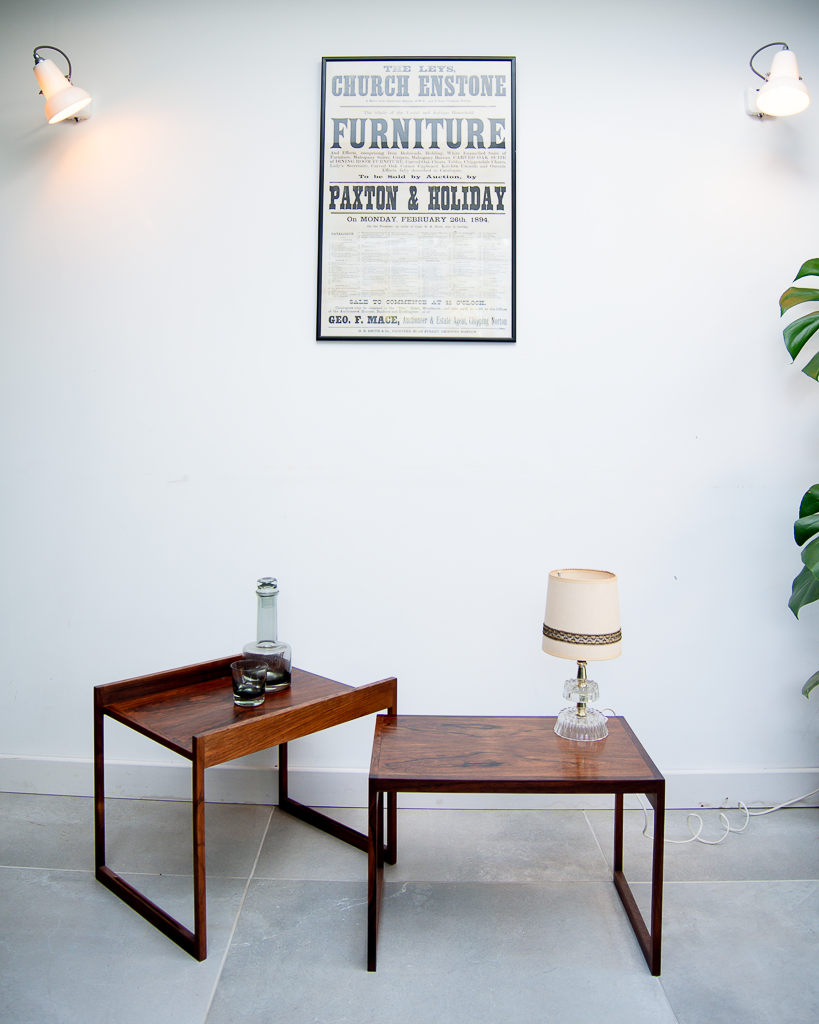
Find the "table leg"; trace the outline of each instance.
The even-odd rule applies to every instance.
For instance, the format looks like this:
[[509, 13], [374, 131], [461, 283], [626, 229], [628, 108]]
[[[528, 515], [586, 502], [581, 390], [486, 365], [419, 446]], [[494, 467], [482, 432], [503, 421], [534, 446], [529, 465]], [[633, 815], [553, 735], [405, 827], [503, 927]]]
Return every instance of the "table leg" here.
[[388, 864], [394, 865], [397, 860], [397, 792], [388, 792], [386, 801], [387, 805], [386, 826], [386, 831], [387, 841], [384, 850], [385, 859]]
[[278, 806], [284, 810], [284, 806], [288, 801], [288, 746], [286, 742], [278, 745]]
[[94, 793], [95, 815], [95, 868], [97, 872], [105, 865], [105, 819], [104, 760], [104, 712], [99, 696], [95, 690], [94, 717]]
[[383, 870], [384, 856], [383, 833], [384, 808], [383, 793], [375, 790], [371, 783], [369, 799], [368, 864], [368, 925], [367, 948], [367, 969], [372, 972], [376, 970], [377, 941], [383, 886]]
[[614, 823], [614, 840], [613, 863], [614, 871], [622, 871], [623, 863], [623, 833], [624, 811], [624, 794], [618, 792], [615, 796]]
[[662, 904], [663, 894], [664, 823], [665, 811], [665, 783], [663, 782], [656, 794], [647, 794], [654, 809], [654, 839], [652, 869], [651, 936], [651, 955], [649, 964], [652, 975], [658, 976], [661, 971]]
[[[176, 943], [189, 954], [200, 960], [205, 958], [204, 930], [200, 933], [201, 939], [157, 905], [105, 864], [104, 771], [104, 710], [103, 705], [95, 703], [94, 716], [94, 786], [95, 808], [95, 855], [97, 880], [151, 924]], [[202, 824], [202, 841], [204, 844], [204, 818]], [[204, 880], [204, 863], [202, 863], [202, 876]], [[194, 828], [196, 821], [194, 814]]]
[[660, 973], [660, 961], [662, 914], [662, 877], [665, 797], [664, 784], [657, 793], [649, 792], [645, 794], [655, 809], [650, 925], [650, 930], [646, 925], [623, 871], [623, 794], [615, 794], [614, 850], [613, 881], [652, 974], [657, 977]]
[[194, 902], [194, 943], [193, 956], [200, 961], [206, 960], [207, 950], [206, 907], [205, 823], [205, 797], [203, 760], [198, 750], [197, 736], [193, 738], [192, 788], [193, 874]]
[[[368, 852], [368, 836], [324, 814], [289, 797], [288, 792], [288, 752], [286, 743], [278, 746], [278, 806], [280, 810], [287, 813], [364, 852]], [[385, 849], [387, 862], [392, 864], [396, 863], [397, 838], [397, 796], [389, 793], [387, 802], [388, 812], [388, 845]]]
[[[387, 843], [384, 851], [386, 862], [394, 866], [397, 860], [397, 791], [390, 791], [387, 795], [387, 818], [386, 829]], [[389, 717], [398, 715], [397, 698], [397, 686], [395, 687], [393, 703], [387, 710]]]

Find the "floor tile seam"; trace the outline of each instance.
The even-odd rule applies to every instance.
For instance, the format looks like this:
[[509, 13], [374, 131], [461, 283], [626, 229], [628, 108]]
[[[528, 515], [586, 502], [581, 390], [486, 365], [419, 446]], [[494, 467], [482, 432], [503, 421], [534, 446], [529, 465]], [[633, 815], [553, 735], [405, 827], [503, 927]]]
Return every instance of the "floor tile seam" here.
[[[180, 878], [193, 879], [193, 873], [152, 872], [142, 871], [140, 872], [124, 869], [115, 872], [121, 876], [138, 877], [149, 877]], [[250, 876], [250, 874], [242, 874], [236, 875], [213, 873], [206, 871], [206, 881], [222, 880], [231, 881], [246, 881]]]
[[[773, 878], [771, 879], [710, 879], [698, 880], [686, 879], [664, 880], [664, 888], [674, 885], [738, 885], [749, 884], [758, 885], [792, 883], [819, 883], [819, 878]], [[650, 878], [643, 881], [629, 883], [635, 885], [651, 885]]]
[[652, 979], [656, 984], [662, 994], [671, 1015], [676, 1024], [680, 1024], [678, 1016], [663, 982], [663, 978], [660, 976]]
[[93, 869], [81, 869], [55, 866], [11, 865], [0, 865], [0, 870], [33, 871], [58, 871], [82, 874], [87, 874], [93, 876], [95, 873]]
[[596, 833], [587, 815], [586, 809], [583, 809], [582, 812], [584, 819], [601, 856], [602, 860], [610, 872], [613, 867], [606, 857]]
[[201, 1021], [206, 1024], [211, 1010], [232, 943], [244, 906], [250, 886], [254, 878], [254, 874], [264, 846], [272, 821], [275, 808], [271, 807], [250, 873], [248, 877], [228, 936], [223, 955], [214, 979], [209, 999]]
[[[384, 877], [385, 884], [453, 884], [514, 885], [613, 885], [612, 879], [543, 879], [539, 880], [497, 879], [492, 880], [455, 878], [447, 879], [423, 877], [401, 878], [392, 878]], [[352, 883], [367, 882], [366, 875], [356, 878], [322, 878], [285, 875], [254, 875], [252, 881], [280, 882], [329, 883]]]
[[[584, 885], [613, 886], [612, 878], [590, 879], [483, 879], [413, 877], [388, 878], [385, 874], [384, 883], [391, 885], [416, 884], [445, 885], [561, 885]], [[361, 877], [333, 878], [322, 878], [285, 875], [264, 875], [254, 874], [252, 881], [320, 884], [329, 883], [347, 884], [352, 883], [366, 883], [367, 879], [365, 872]]]
[[[94, 869], [82, 869], [59, 866], [13, 865], [0, 865], [0, 870], [49, 871], [95, 875]], [[143, 871], [139, 872], [121, 869], [115, 872], [119, 876], [140, 877], [156, 877], [193, 879], [193, 873], [149, 872]], [[247, 874], [235, 875], [224, 875], [213, 873], [206, 873], [206, 880], [245, 881], [252, 876]]]
[[[602, 879], [470, 879], [388, 878], [385, 874], [384, 884], [402, 884], [406, 882], [422, 884], [470, 884], [493, 885], [600, 885], [611, 886], [613, 882], [612, 878]], [[664, 889], [670, 886], [725, 885], [775, 885], [796, 883], [801, 884], [819, 884], [819, 879], [811, 878], [779, 878], [775, 879], [734, 879], [690, 880], [684, 879], [664, 881]], [[636, 881], [629, 879], [629, 885], [651, 886], [651, 878]], [[273, 881], [278, 880], [299, 881], [300, 879], [279, 877], [267, 879]], [[346, 881], [337, 879], [301, 879], [305, 881]]]

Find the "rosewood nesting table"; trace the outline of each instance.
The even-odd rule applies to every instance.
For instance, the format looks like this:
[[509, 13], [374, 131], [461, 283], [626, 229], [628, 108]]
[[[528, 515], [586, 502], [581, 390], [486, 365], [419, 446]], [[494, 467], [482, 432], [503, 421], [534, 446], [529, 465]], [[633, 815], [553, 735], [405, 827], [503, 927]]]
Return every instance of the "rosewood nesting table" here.
[[[614, 794], [614, 836], [613, 881], [653, 976], [660, 975], [661, 946], [665, 781], [623, 717], [608, 718], [609, 735], [603, 740], [582, 743], [564, 739], [554, 734], [555, 717], [443, 717], [378, 715], [376, 721], [369, 785], [368, 955], [368, 971], [375, 971], [378, 932], [383, 886], [384, 795], [394, 798], [400, 792], [453, 793], [575, 793]], [[654, 835], [651, 892], [650, 930], [646, 925], [623, 872], [623, 814], [625, 793], [644, 793], [654, 808]]]
[[[266, 694], [265, 703], [254, 709], [234, 706], [230, 663], [241, 656], [235, 656], [94, 687], [94, 769], [96, 878], [143, 917], [200, 962], [207, 956], [206, 911], [204, 769], [275, 745], [279, 747], [278, 772], [278, 808], [366, 852], [368, 837], [288, 797], [287, 742], [385, 709], [397, 712], [397, 679], [389, 678], [355, 688], [294, 668], [290, 688]], [[192, 781], [194, 928], [192, 932], [105, 865], [104, 716], [124, 724], [192, 762]], [[392, 795], [387, 810], [387, 846], [380, 851], [382, 862], [395, 863], [396, 796]]]

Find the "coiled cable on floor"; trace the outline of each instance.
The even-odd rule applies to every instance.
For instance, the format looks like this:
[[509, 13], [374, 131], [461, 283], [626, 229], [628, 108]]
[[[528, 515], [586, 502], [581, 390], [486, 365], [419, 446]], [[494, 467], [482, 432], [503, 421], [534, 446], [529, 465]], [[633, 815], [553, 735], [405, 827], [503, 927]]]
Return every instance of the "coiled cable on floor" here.
[[[705, 823], [700, 814], [693, 812], [687, 815], [686, 822], [692, 837], [682, 840], [664, 839], [664, 843], [679, 844], [686, 844], [696, 841], [706, 845], [719, 845], [732, 833], [741, 833], [746, 829], [751, 817], [769, 814], [799, 802], [819, 793], [819, 788], [801, 796], [769, 808], [757, 811], [750, 811], [741, 800], [737, 807], [743, 809], [746, 815], [744, 824], [740, 827], [732, 827], [725, 813], [721, 811], [719, 816], [721, 824], [725, 830], [722, 836], [716, 840], [707, 840], [700, 837]], [[645, 826], [642, 835], [652, 840], [654, 836], [649, 834], [649, 826], [648, 807], [644, 804], [640, 794], [637, 794], [645, 820]], [[691, 819], [696, 819], [700, 823], [695, 830], [691, 823]]]
[[[766, 815], [800, 802], [818, 793], [819, 788], [801, 796], [769, 808], [757, 811], [750, 811], [742, 801], [738, 801], [738, 808], [745, 811], [745, 823], [739, 828], [732, 827], [724, 812], [720, 812], [720, 822], [725, 830], [722, 836], [716, 840], [707, 840], [700, 837], [705, 824], [700, 814], [693, 812], [689, 813], [686, 818], [686, 823], [691, 834], [690, 838], [680, 840], [664, 839], [664, 843], [679, 845], [687, 844], [696, 841], [706, 845], [719, 845], [732, 833], [741, 833], [745, 831], [751, 817]], [[653, 840], [654, 836], [649, 834], [649, 824], [648, 808], [644, 802], [641, 794], [636, 794], [645, 818], [645, 824], [642, 835]], [[697, 819], [699, 824], [695, 831], [691, 823], [691, 819]], [[614, 717], [616, 713], [610, 708], [604, 708], [602, 713], [609, 712]]]

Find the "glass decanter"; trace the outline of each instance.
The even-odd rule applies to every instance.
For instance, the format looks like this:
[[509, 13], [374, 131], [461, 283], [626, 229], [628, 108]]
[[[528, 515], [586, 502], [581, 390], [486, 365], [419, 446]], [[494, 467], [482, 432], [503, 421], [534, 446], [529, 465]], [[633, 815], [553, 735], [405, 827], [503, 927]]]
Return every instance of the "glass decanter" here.
[[291, 685], [291, 647], [277, 639], [277, 610], [278, 586], [275, 578], [266, 577], [258, 580], [256, 592], [258, 597], [257, 616], [257, 638], [255, 642], [244, 645], [243, 656], [249, 658], [260, 658], [266, 661], [268, 666], [265, 690], [269, 692], [283, 690]]

